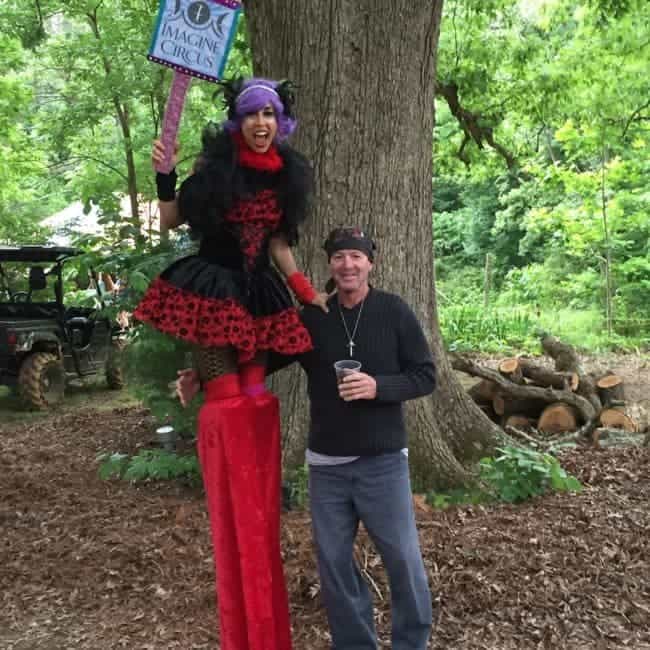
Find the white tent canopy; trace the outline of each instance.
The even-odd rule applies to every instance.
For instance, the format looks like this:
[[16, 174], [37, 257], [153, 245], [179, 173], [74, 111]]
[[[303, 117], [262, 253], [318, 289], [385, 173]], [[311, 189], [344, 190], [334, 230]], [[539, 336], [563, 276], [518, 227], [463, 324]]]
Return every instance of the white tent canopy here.
[[[104, 226], [98, 222], [99, 210], [97, 206], [92, 203], [90, 212], [84, 214], [84, 207], [82, 202], [76, 201], [62, 210], [42, 220], [41, 225], [52, 229], [53, 232], [47, 243], [64, 246], [72, 243], [72, 235], [101, 235], [104, 231]], [[151, 223], [154, 229], [158, 229], [157, 203], [140, 202], [140, 215], [142, 223], [142, 233], [147, 234], [147, 225]], [[128, 195], [121, 198], [120, 210], [121, 214], [129, 214], [131, 209]]]

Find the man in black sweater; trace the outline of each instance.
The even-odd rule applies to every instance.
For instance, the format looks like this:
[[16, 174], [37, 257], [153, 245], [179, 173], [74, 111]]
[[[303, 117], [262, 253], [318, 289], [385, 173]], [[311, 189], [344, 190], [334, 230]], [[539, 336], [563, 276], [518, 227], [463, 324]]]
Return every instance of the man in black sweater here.
[[[435, 386], [435, 368], [428, 343], [414, 313], [400, 297], [369, 286], [368, 278], [373, 266], [375, 245], [359, 228], [338, 228], [331, 232], [324, 246], [336, 292], [328, 301], [329, 312], [308, 305], [302, 316], [315, 348], [297, 358], [307, 375], [311, 418], [307, 454], [311, 516], [321, 581], [321, 590], [335, 650], [375, 650], [377, 646], [371, 594], [353, 558], [353, 544], [361, 521], [378, 549], [387, 571], [391, 589], [393, 650], [425, 650], [431, 627], [431, 599], [416, 530], [408, 468], [407, 438], [401, 402], [430, 394]], [[338, 380], [333, 363], [343, 360], [360, 361], [361, 369]], [[184, 403], [197, 389], [189, 386], [192, 375], [182, 373], [178, 389]]]
[[[354, 540], [361, 520], [379, 551], [387, 571], [392, 593], [392, 650], [425, 650], [431, 627], [431, 601], [415, 523], [408, 470], [407, 441], [401, 402], [431, 393], [435, 386], [435, 369], [429, 345], [414, 314], [400, 297], [369, 286], [368, 279], [374, 262], [374, 242], [357, 228], [334, 229], [325, 243], [330, 272], [337, 291], [328, 301], [329, 313], [307, 306], [302, 315], [314, 343], [313, 351], [303, 354], [299, 360], [307, 375], [311, 417], [307, 455], [313, 533], [317, 551], [322, 593], [335, 650], [375, 650], [377, 646], [371, 594], [353, 559]], [[333, 363], [350, 358], [361, 363], [361, 370], [344, 376], [338, 385]]]

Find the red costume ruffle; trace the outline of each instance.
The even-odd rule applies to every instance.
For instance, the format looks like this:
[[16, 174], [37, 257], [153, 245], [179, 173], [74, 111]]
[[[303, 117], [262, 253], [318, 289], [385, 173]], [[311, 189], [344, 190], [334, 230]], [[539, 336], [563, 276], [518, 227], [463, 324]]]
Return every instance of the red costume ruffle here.
[[223, 299], [207, 298], [178, 288], [159, 277], [153, 281], [134, 313], [135, 318], [151, 325], [162, 332], [203, 347], [216, 347], [233, 346], [238, 350], [240, 363], [250, 361], [259, 350], [272, 350], [284, 355], [296, 355], [312, 349], [311, 339], [294, 306], [277, 313], [257, 318], [253, 317], [244, 306], [232, 298]]

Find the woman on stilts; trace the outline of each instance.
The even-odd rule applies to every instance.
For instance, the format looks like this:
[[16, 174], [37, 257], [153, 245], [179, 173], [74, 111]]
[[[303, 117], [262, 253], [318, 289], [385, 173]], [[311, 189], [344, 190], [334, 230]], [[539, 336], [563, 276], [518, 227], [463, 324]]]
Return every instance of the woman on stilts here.
[[[176, 193], [176, 172], [156, 175], [162, 230], [186, 223], [201, 240], [199, 253], [176, 261], [152, 283], [133, 315], [157, 329], [194, 344], [195, 364], [206, 397], [198, 419], [198, 453], [202, 468], [214, 544], [221, 650], [291, 650], [288, 604], [280, 552], [280, 437], [278, 400], [264, 386], [266, 352], [293, 355], [312, 349], [310, 340], [277, 267], [300, 302], [319, 305], [326, 310], [326, 294], [319, 294], [297, 269], [290, 247], [297, 242], [299, 227], [306, 217], [312, 190], [312, 171], [305, 158], [283, 142], [297, 126], [292, 113], [292, 84], [255, 78], [221, 83], [229, 118], [218, 128], [208, 127], [204, 133], [202, 150], [192, 172]], [[164, 149], [157, 140], [153, 152], [154, 163], [162, 160]]]

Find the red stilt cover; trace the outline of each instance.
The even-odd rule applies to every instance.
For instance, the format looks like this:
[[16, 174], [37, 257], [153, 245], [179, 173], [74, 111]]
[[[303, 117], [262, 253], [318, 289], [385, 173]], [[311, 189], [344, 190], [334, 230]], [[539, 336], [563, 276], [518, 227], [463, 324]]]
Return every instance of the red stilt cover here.
[[276, 396], [267, 392], [253, 399], [256, 410], [257, 444], [261, 484], [261, 491], [263, 495], [268, 528], [267, 545], [270, 561], [272, 580], [272, 596], [276, 646], [277, 650], [291, 650], [291, 635], [288, 598], [280, 548], [281, 500], [281, 442], [279, 408], [279, 402]]
[[235, 380], [221, 377], [206, 384], [206, 401], [199, 414], [199, 432], [198, 451], [203, 473], [214, 547], [222, 650], [291, 650], [287, 597], [279, 546], [280, 518], [280, 447], [279, 412], [276, 398], [270, 394], [253, 398], [235, 394]]

